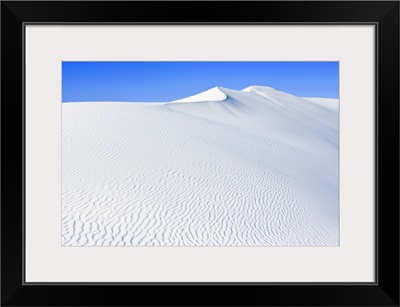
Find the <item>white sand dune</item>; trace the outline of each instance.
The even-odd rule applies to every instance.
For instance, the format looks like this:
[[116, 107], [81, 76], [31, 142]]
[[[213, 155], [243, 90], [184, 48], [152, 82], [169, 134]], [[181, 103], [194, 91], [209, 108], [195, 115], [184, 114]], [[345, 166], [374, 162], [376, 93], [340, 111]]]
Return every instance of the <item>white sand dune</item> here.
[[339, 241], [338, 140], [338, 99], [300, 98], [268, 87], [254, 86], [241, 91], [217, 87], [204, 93], [170, 103], [110, 103], [98, 102], [64, 103], [62, 107], [62, 241], [64, 246], [337, 246]]

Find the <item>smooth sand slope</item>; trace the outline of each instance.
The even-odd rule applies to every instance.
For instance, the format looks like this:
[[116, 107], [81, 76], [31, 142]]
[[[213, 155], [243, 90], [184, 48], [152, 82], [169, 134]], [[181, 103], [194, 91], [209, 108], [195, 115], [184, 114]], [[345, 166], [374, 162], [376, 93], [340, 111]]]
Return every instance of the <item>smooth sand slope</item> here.
[[62, 242], [64, 246], [337, 246], [339, 242], [338, 139], [338, 101], [334, 99], [300, 98], [268, 87], [254, 86], [240, 91], [217, 87], [198, 95], [169, 103], [109, 103], [99, 102], [63, 103], [62, 108]]

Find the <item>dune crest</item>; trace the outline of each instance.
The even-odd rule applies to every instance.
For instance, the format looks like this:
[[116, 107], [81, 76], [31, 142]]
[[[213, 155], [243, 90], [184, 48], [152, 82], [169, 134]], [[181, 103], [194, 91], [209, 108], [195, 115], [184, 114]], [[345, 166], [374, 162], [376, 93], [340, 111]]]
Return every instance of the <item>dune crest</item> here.
[[214, 101], [222, 101], [226, 99], [227, 97], [220, 89], [219, 87], [215, 87], [195, 95], [181, 99], [173, 101], [171, 103], [192, 102]]

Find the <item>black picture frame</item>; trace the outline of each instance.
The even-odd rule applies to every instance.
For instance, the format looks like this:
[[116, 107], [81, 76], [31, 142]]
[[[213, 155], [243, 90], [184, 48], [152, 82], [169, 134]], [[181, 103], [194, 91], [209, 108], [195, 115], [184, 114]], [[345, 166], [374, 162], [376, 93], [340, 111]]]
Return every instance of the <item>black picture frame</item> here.
[[[339, 2], [323, 1], [259, 1], [203, 2], [108, 1], [2, 1], [1, 7], [1, 210], [1, 306], [166, 306], [170, 305], [183, 306], [219, 305], [232, 306], [399, 306], [399, 1], [343, 1]], [[108, 284], [104, 283], [90, 284], [28, 284], [24, 282], [24, 243], [23, 237], [24, 214], [24, 40], [24, 25], [31, 22], [38, 23], [131, 23], [200, 24], [207, 23], [220, 24], [372, 24], [376, 26], [376, 176], [376, 283], [341, 283], [297, 284], [273, 283], [226, 284], [210, 283], [186, 283]]]

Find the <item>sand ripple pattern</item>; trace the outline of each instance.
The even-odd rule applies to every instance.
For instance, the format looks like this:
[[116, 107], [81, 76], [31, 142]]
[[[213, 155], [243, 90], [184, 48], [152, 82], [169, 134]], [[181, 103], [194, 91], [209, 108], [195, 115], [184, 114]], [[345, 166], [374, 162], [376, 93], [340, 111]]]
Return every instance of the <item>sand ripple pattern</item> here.
[[62, 245], [67, 246], [327, 246], [337, 246], [339, 242], [338, 141], [337, 110], [325, 109], [318, 104], [295, 97], [272, 98], [253, 92], [243, 92], [221, 89], [228, 97], [225, 101], [171, 104], [122, 103], [63, 103], [62, 152]]

